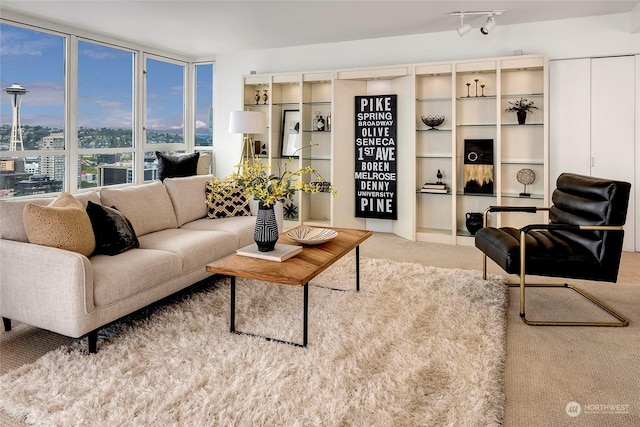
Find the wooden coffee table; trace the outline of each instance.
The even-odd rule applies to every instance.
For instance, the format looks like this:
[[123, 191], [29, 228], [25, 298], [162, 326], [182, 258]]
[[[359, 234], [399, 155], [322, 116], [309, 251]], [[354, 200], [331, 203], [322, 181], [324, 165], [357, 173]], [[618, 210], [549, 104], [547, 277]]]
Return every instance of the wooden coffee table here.
[[[207, 272], [225, 275], [230, 277], [231, 284], [230, 309], [230, 333], [258, 336], [269, 340], [306, 348], [308, 339], [308, 283], [323, 271], [355, 248], [356, 276], [356, 291], [359, 291], [360, 284], [359, 259], [359, 245], [372, 235], [372, 231], [340, 228], [331, 228], [338, 232], [338, 236], [326, 243], [313, 246], [304, 246], [303, 251], [296, 256], [282, 262], [271, 261], [241, 256], [233, 254], [207, 265]], [[236, 277], [265, 281], [283, 285], [298, 286], [303, 287], [303, 339], [301, 344], [253, 334], [236, 330], [235, 325], [235, 293]], [[286, 244], [301, 245], [281, 233], [278, 242]]]

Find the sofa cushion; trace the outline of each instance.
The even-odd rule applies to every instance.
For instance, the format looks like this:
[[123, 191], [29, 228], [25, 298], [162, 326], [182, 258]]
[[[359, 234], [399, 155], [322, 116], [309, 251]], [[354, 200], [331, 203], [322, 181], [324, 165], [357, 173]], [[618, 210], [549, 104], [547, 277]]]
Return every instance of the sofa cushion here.
[[206, 232], [191, 230], [181, 229], [167, 229], [139, 237], [141, 249], [153, 249], [171, 252], [179, 256], [182, 260], [182, 273], [187, 273], [199, 269], [203, 269], [208, 263], [232, 253], [238, 248], [238, 238], [236, 234], [222, 231], [212, 231]]
[[166, 178], [163, 182], [171, 199], [179, 227], [186, 223], [197, 219], [204, 218], [207, 214], [205, 187], [210, 180], [213, 179], [213, 175], [197, 175], [197, 176], [177, 178]]
[[198, 160], [201, 153], [197, 152], [180, 156], [172, 156], [156, 151], [156, 155], [158, 160], [158, 167], [157, 169], [158, 179], [162, 181], [166, 178], [191, 176], [197, 174]]
[[151, 292], [160, 285], [181, 275], [182, 260], [174, 253], [155, 250], [132, 249], [126, 252], [114, 256], [98, 255], [91, 257], [91, 262], [93, 274], [94, 294], [94, 302], [97, 307], [103, 307], [116, 302], [126, 300], [132, 296], [146, 291]]
[[159, 180], [146, 184], [113, 188], [108, 187], [101, 189], [100, 196], [103, 206], [116, 206], [130, 221], [138, 237], [156, 231], [172, 228], [177, 228], [177, 222], [172, 203], [165, 187]]
[[207, 211], [207, 216], [212, 219], [239, 216], [247, 216], [251, 215], [249, 204], [241, 188], [236, 188], [229, 194], [220, 194], [212, 184], [207, 182], [206, 189]]
[[238, 247], [243, 247], [255, 242], [254, 241], [254, 233], [256, 216], [245, 216], [241, 217], [232, 217], [213, 220], [206, 218], [193, 221], [186, 224], [181, 228], [184, 230], [213, 231], [222, 231], [235, 234], [238, 240]]
[[95, 249], [95, 237], [89, 217], [81, 203], [69, 193], [63, 192], [47, 206], [43, 206], [33, 203], [27, 203], [24, 207], [23, 217], [25, 230], [30, 243], [63, 249], [80, 253], [89, 257]]
[[207, 175], [211, 173], [212, 155], [210, 152], [201, 152], [198, 160], [197, 171], [197, 175]]
[[128, 219], [114, 207], [103, 206], [89, 201], [86, 210], [91, 221], [96, 241], [96, 246], [95, 253], [112, 256], [126, 251], [130, 249], [139, 247], [139, 243], [134, 231], [133, 227]]

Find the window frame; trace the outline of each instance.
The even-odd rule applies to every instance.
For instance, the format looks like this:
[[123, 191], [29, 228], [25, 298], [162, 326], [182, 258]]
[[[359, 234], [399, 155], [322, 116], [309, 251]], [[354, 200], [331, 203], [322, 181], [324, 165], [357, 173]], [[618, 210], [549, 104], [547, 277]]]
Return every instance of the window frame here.
[[[196, 64], [213, 64], [213, 78], [215, 82], [215, 60], [198, 61], [172, 53], [98, 35], [90, 32], [60, 24], [55, 24], [3, 10], [3, 16], [0, 20], [0, 24], [14, 26], [63, 37], [64, 41], [64, 89], [65, 97], [64, 116], [65, 150], [1, 151], [0, 157], [27, 157], [41, 155], [60, 155], [65, 157], [65, 169], [63, 189], [72, 193], [88, 191], [94, 191], [103, 187], [96, 187], [89, 189], [78, 189], [78, 156], [84, 153], [132, 152], [134, 159], [134, 181], [130, 184], [115, 184], [123, 186], [144, 183], [144, 153], [150, 151], [209, 151], [213, 152], [213, 147], [195, 147], [195, 93], [196, 89], [195, 72]], [[78, 148], [78, 125], [77, 121], [78, 101], [78, 61], [79, 41], [87, 42], [132, 52], [135, 58], [133, 69], [133, 148], [82, 149]], [[176, 144], [146, 144], [146, 57], [183, 66], [184, 85], [183, 90], [183, 133], [184, 143]], [[215, 93], [212, 97], [212, 107], [215, 111]], [[58, 193], [47, 193], [50, 197]]]

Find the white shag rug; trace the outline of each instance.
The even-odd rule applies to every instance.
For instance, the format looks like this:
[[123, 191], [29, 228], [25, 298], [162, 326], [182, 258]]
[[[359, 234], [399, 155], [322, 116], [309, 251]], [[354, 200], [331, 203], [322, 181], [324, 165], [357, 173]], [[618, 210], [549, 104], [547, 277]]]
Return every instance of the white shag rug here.
[[[351, 254], [313, 280], [309, 290], [309, 347], [301, 348], [229, 332], [229, 279], [214, 279], [214, 283], [179, 300], [116, 324], [100, 335], [97, 355], [86, 354], [86, 339], [48, 353], [39, 360], [1, 376], [0, 408], [15, 419], [41, 426], [451, 426], [489, 426], [502, 424], [507, 290], [501, 278], [494, 276], [485, 282], [478, 271], [439, 268], [377, 259], [361, 258], [361, 292], [336, 292], [322, 287], [355, 288], [355, 261]], [[302, 340], [302, 288], [240, 280], [237, 285], [236, 328], [298, 342]]]

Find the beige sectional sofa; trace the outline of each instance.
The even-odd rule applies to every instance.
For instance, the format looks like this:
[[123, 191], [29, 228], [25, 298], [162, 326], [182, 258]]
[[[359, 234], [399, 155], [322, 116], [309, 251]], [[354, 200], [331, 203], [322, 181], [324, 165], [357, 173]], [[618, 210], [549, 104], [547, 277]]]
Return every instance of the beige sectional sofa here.
[[[183, 178], [169, 178], [144, 184], [102, 189], [98, 192], [78, 193], [76, 197], [86, 207], [88, 201], [119, 209], [131, 223], [139, 242], [139, 248], [130, 249], [117, 255], [92, 255], [88, 257], [77, 252], [29, 243], [23, 219], [24, 206], [28, 203], [49, 204], [54, 198], [21, 199], [0, 201], [0, 314], [5, 322], [5, 330], [11, 330], [11, 319], [77, 339], [89, 334], [89, 352], [96, 352], [97, 332], [101, 327], [208, 277], [205, 265], [253, 242], [254, 216], [242, 216], [208, 219], [205, 201], [205, 185], [213, 177], [207, 174]], [[275, 211], [282, 227], [282, 209]]]

